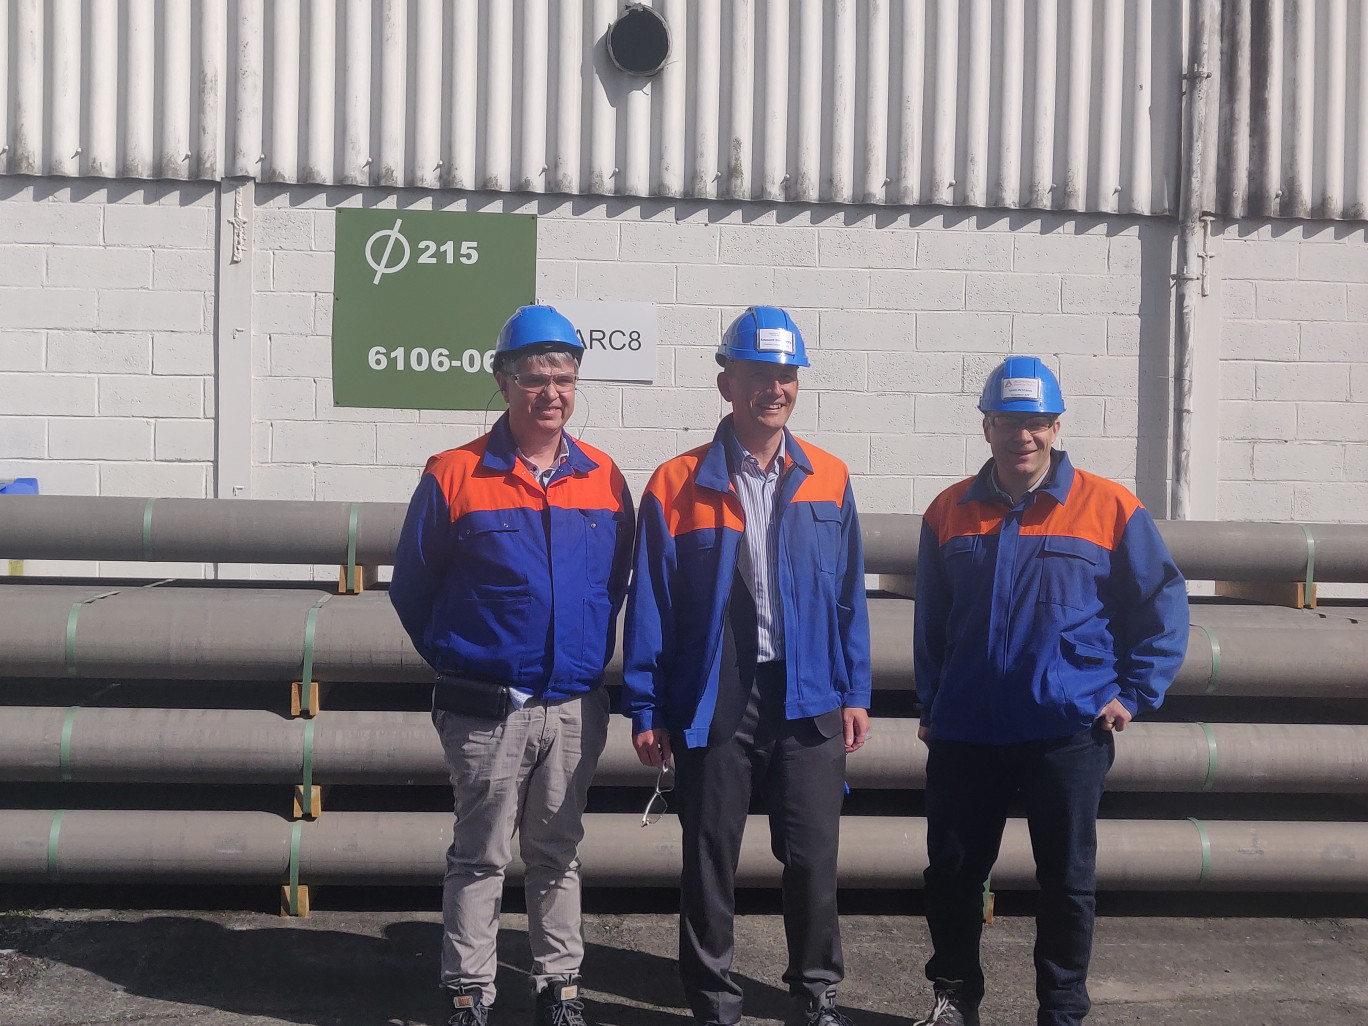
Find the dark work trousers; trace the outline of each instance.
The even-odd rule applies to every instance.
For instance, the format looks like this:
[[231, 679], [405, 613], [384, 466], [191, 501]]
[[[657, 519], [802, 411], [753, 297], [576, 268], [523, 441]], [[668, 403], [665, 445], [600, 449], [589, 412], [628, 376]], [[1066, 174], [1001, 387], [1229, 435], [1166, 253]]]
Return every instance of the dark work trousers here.
[[[772, 852], [782, 864], [782, 904], [789, 961], [783, 976], [791, 994], [804, 1000], [818, 997], [844, 977], [836, 899], [838, 827], [844, 793], [845, 755], [840, 710], [819, 717], [791, 721], [784, 719], [785, 665], [781, 662], [747, 666], [743, 660], [739, 680], [730, 680], [731, 696], [722, 693], [709, 745], [686, 749], [681, 735], [673, 737], [677, 802], [683, 837], [679, 967], [692, 1014], [700, 1021], [734, 1024], [742, 1017], [742, 990], [729, 973], [733, 958], [734, 884], [746, 819], [753, 794], [761, 796], [769, 818]], [[739, 690], [753, 674], [748, 691]]]
[[1113, 735], [1094, 725], [1069, 737], [1004, 745], [980, 744], [932, 739], [928, 758], [926, 800], [929, 866], [925, 873], [925, 908], [934, 951], [925, 972], [931, 981], [956, 981], [970, 1000], [979, 1001], [984, 994], [984, 978], [979, 957], [984, 885], [997, 858], [1009, 805], [1019, 797], [1026, 814], [1041, 893], [1034, 953], [1039, 1026], [1071, 1026], [1081, 1022], [1091, 1006], [1086, 987], [1095, 915], [1096, 820], [1105, 776], [1114, 759]]

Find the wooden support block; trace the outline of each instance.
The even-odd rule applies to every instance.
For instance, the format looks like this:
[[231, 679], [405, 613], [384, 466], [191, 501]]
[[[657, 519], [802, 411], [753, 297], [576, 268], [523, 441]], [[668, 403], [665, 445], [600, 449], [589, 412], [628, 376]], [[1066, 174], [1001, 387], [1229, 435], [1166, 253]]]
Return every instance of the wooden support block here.
[[1250, 600], [1269, 605], [1285, 606], [1296, 609], [1316, 608], [1316, 585], [1312, 585], [1308, 593], [1305, 582], [1296, 581], [1280, 582], [1252, 581], [1215, 581], [1215, 596]]
[[995, 896], [993, 891], [986, 891], [985, 896], [983, 910], [983, 923], [990, 924], [994, 922], [994, 914]]
[[297, 916], [301, 918], [307, 918], [310, 914], [309, 887], [305, 885], [299, 885], [295, 888], [297, 895], [297, 910], [291, 912], [290, 901], [290, 893], [291, 889], [289, 885], [283, 885], [281, 889], [281, 917]]
[[347, 583], [347, 565], [339, 565], [338, 590], [340, 594], [360, 594], [368, 587], [372, 587], [378, 582], [378, 568], [374, 566], [356, 566], [354, 576], [354, 587], [349, 589]]
[[915, 598], [915, 585], [916, 579], [915, 575], [887, 574], [879, 574], [878, 579], [878, 590], [902, 597]]
[[304, 789], [302, 784], [294, 786], [293, 801], [293, 819], [315, 819], [322, 813], [323, 790], [320, 785], [311, 785], [310, 792], [309, 812], [305, 813]]
[[291, 683], [291, 716], [310, 718], [319, 712], [322, 690], [318, 681], [302, 682], [296, 681]]

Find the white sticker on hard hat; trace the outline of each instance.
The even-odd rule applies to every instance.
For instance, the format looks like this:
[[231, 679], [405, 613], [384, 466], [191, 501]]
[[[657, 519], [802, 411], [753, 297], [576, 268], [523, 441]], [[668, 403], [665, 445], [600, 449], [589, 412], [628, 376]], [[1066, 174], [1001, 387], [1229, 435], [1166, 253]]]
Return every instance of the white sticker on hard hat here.
[[792, 355], [795, 351], [794, 335], [790, 330], [779, 328], [759, 328], [756, 332], [756, 347], [759, 352], [779, 352]]
[[1000, 399], [1005, 400], [1041, 400], [1041, 380], [1032, 376], [1024, 378], [1002, 378]]

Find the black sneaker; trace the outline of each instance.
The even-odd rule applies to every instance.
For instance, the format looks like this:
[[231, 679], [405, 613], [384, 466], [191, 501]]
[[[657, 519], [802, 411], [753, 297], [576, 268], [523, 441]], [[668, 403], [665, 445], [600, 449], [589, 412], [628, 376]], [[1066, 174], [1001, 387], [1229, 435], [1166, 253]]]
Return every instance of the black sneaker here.
[[927, 1017], [917, 1020], [912, 1026], [980, 1026], [977, 1003], [970, 1001], [958, 988], [936, 986], [935, 991], [934, 1004]]
[[590, 1026], [584, 1016], [584, 1005], [579, 993], [579, 977], [571, 976], [558, 981], [554, 981], [536, 994], [533, 1026]]
[[830, 987], [820, 997], [795, 998], [793, 1010], [785, 1022], [785, 1026], [853, 1026], [851, 1020], [838, 1010], [835, 1005], [836, 987]]
[[482, 993], [479, 987], [472, 986], [448, 988], [456, 1010], [447, 1021], [447, 1026], [487, 1026], [490, 1007], [482, 1003]]

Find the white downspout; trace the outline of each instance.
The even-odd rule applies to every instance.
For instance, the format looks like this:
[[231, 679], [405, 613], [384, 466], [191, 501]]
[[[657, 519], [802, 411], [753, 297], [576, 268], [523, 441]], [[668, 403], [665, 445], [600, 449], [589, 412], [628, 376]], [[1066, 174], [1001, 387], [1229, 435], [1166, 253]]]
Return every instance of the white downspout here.
[[1172, 519], [1192, 518], [1193, 374], [1197, 308], [1204, 282], [1203, 205], [1209, 193], [1208, 181], [1211, 170], [1207, 135], [1208, 114], [1215, 92], [1210, 50], [1213, 30], [1217, 22], [1217, 0], [1196, 0], [1197, 24], [1184, 77], [1185, 87], [1183, 156], [1186, 160], [1179, 199], [1179, 241], [1176, 280], [1176, 314], [1174, 356], [1174, 409]]

